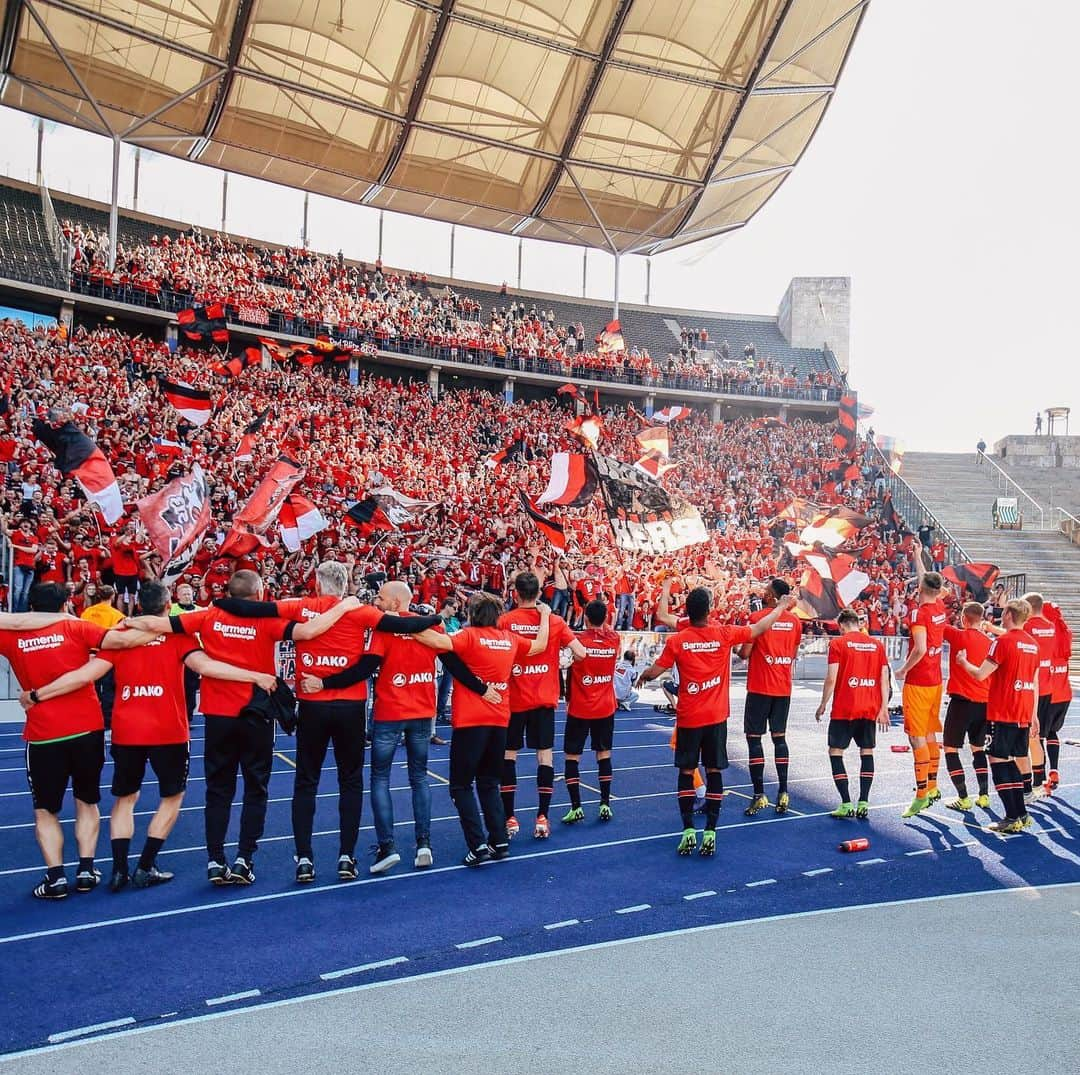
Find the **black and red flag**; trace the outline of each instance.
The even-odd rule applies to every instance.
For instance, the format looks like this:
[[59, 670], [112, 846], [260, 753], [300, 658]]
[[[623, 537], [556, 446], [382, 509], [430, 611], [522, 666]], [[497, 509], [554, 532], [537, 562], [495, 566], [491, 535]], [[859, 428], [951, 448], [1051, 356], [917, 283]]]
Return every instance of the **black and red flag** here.
[[189, 474], [180, 475], [162, 489], [136, 502], [137, 511], [148, 532], [152, 546], [161, 558], [163, 579], [170, 581], [181, 575], [193, 559], [195, 546], [211, 522], [211, 505], [209, 488], [204, 473], [196, 463]]
[[272, 410], [272, 406], [267, 406], [257, 417], [244, 428], [243, 435], [253, 435], [261, 431], [266, 419]]
[[485, 465], [491, 469], [496, 469], [503, 465], [526, 457], [526, 448], [523, 440], [519, 437], [509, 442], [504, 448], [485, 459]]
[[856, 393], [848, 393], [840, 398], [837, 422], [838, 428], [833, 438], [834, 445], [841, 453], [850, 453], [855, 450], [857, 442], [858, 401]]
[[213, 408], [212, 397], [209, 391], [197, 389], [183, 381], [173, 382], [160, 375], [159, 384], [162, 392], [168, 402], [177, 413], [196, 426], [202, 426], [211, 419]]
[[40, 419], [35, 419], [32, 426], [34, 436], [54, 454], [56, 466], [65, 477], [72, 477], [78, 482], [88, 500], [96, 503], [107, 524], [111, 525], [123, 516], [123, 500], [115, 474], [102, 451], [87, 434], [70, 419], [57, 428]]
[[854, 537], [859, 530], [869, 525], [871, 521], [868, 517], [841, 505], [837, 505], [819, 512], [800, 533], [799, 540], [804, 546], [812, 546], [817, 542], [830, 549], [835, 548]]
[[860, 570], [855, 558], [847, 555], [825, 551], [804, 553], [801, 558], [808, 564], [799, 585], [799, 597], [793, 612], [802, 619], [834, 621], [841, 610], [857, 599], [869, 582], [869, 576]]
[[230, 529], [218, 552], [219, 557], [240, 557], [268, 544], [264, 534], [276, 520], [285, 500], [304, 475], [304, 470], [298, 463], [284, 455], [280, 455], [251, 495], [244, 507], [233, 517]]
[[209, 305], [190, 308], [179, 311], [177, 318], [180, 332], [188, 342], [206, 345], [227, 345], [229, 338], [224, 308], [221, 303], [214, 303]]
[[518, 492], [523, 510], [537, 528], [553, 546], [562, 551], [566, 552], [567, 544], [564, 525], [559, 520], [545, 515], [539, 511], [523, 490]]
[[354, 348], [338, 344], [325, 335], [318, 335], [312, 349], [325, 360], [340, 362], [348, 361], [356, 353]]
[[346, 512], [345, 524], [359, 530], [363, 534], [368, 534], [375, 531], [394, 531], [396, 527], [377, 500], [372, 496], [351, 505]]
[[981, 603], [988, 599], [991, 589], [999, 575], [999, 568], [995, 565], [984, 562], [969, 562], [948, 566], [941, 572], [944, 579], [960, 588], [961, 592], [966, 588], [970, 593], [971, 599]]

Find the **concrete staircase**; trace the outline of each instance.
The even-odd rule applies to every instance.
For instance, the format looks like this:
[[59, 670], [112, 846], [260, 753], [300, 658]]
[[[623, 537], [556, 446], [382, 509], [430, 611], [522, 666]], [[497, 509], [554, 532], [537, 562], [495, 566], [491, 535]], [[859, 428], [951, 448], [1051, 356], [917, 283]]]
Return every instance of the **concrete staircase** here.
[[[1059, 532], [1028, 529], [1017, 531], [993, 530], [991, 518], [992, 505], [999, 492], [988, 464], [976, 465], [975, 454], [906, 453], [901, 476], [973, 560], [995, 563], [1004, 574], [1023, 572], [1027, 577], [1027, 587], [1058, 603], [1074, 632], [1072, 672], [1080, 675], [1080, 548]], [[1050, 504], [1043, 498], [1052, 484], [1056, 491], [1072, 486], [1067, 478], [1063, 480], [1060, 472], [1050, 472], [1029, 483], [1027, 479], [1036, 472], [1016, 468], [1011, 473], [1046, 510]], [[1031, 504], [1019, 498], [1026, 525], [1031, 525], [1034, 512]], [[1067, 506], [1066, 500], [1055, 497], [1055, 503]], [[1004, 490], [999, 495], [1015, 495]]]

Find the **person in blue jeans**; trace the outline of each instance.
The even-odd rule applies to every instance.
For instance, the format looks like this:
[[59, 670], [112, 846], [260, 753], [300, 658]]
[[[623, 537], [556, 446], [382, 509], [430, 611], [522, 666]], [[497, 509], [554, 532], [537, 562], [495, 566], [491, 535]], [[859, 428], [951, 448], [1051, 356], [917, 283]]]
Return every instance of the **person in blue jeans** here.
[[[404, 738], [412, 799], [415, 843], [414, 867], [423, 870], [434, 864], [430, 841], [431, 803], [427, 766], [432, 723], [436, 710], [436, 653], [408, 635], [373, 633], [369, 651], [349, 668], [324, 679], [305, 677], [304, 690], [342, 689], [379, 670], [373, 710], [370, 793], [378, 846], [369, 872], [378, 876], [398, 864], [402, 858], [395, 847], [393, 802], [390, 791], [390, 774], [398, 744]], [[411, 590], [404, 582], [385, 582], [375, 599], [375, 606], [385, 613], [409, 617]], [[441, 656], [445, 668], [467, 688], [481, 695], [489, 688], [452, 654]]]
[[14, 613], [28, 612], [28, 597], [35, 578], [35, 559], [40, 549], [40, 545], [34, 532], [32, 520], [23, 519], [16, 530], [10, 532], [4, 524], [4, 520], [0, 517], [0, 533], [10, 540], [13, 550], [13, 558], [11, 596], [11, 608]]

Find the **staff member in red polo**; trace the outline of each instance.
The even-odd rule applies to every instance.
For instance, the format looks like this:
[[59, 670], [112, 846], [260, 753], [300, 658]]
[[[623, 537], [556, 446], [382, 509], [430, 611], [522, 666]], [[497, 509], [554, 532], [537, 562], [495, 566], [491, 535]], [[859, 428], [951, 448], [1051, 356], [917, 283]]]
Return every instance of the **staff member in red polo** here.
[[[188, 778], [190, 734], [185, 702], [185, 672], [226, 681], [256, 685], [270, 692], [277, 682], [274, 675], [238, 668], [209, 658], [194, 639], [184, 635], [161, 634], [141, 647], [94, 656], [84, 665], [35, 690], [36, 702], [27, 691], [19, 699], [28, 710], [81, 689], [115, 669], [115, 703], [110, 752], [115, 762], [111, 792], [114, 798], [110, 819], [113, 870], [108, 889], [118, 893], [130, 883], [139, 889], [171, 881], [174, 875], [157, 867], [156, 858], [178, 818]], [[160, 803], [148, 827], [148, 835], [133, 877], [129, 871], [128, 853], [134, 833], [134, 812], [148, 761], [159, 782]], [[168, 606], [169, 591], [160, 581], [149, 581], [140, 589], [139, 602], [144, 615], [161, 615]]]
[[94, 687], [87, 684], [62, 701], [39, 701], [35, 688], [85, 664], [93, 650], [125, 649], [148, 643], [154, 636], [145, 632], [108, 630], [60, 613], [69, 598], [65, 587], [52, 583], [32, 586], [29, 593], [30, 613], [0, 614], [0, 655], [7, 658], [32, 707], [28, 712], [22, 738], [27, 742], [26, 757], [27, 776], [34, 806], [35, 834], [46, 865], [46, 878], [32, 890], [37, 899], [63, 899], [69, 892], [63, 865], [64, 836], [58, 817], [70, 781], [76, 805], [75, 839], [80, 853], [75, 885], [78, 892], [91, 892], [101, 878], [94, 865], [99, 828], [100, 777], [104, 761], [104, 718]]
[[[500, 778], [510, 716], [509, 689], [514, 664], [544, 652], [548, 645], [551, 609], [541, 603], [535, 608], [540, 623], [531, 641], [497, 625], [503, 607], [497, 598], [478, 591], [468, 601], [469, 626], [452, 636], [427, 631], [416, 637], [426, 645], [441, 652], [452, 651], [462, 659], [470, 670], [494, 690], [494, 697], [454, 690], [451, 714], [453, 733], [450, 754], [450, 793], [457, 809], [468, 848], [463, 864], [474, 868], [492, 859], [505, 859], [509, 852], [506, 818], [500, 793]], [[474, 781], [488, 832], [486, 838], [472, 787]]]
[[[251, 885], [254, 881], [253, 857], [264, 828], [269, 780], [273, 758], [274, 724], [238, 718], [252, 700], [252, 686], [206, 676], [202, 684], [202, 708], [205, 714], [206, 839], [208, 856], [208, 880], [215, 885], [234, 884]], [[236, 615], [217, 607], [178, 616], [142, 616], [129, 621], [130, 626], [161, 633], [198, 634], [208, 656], [243, 669], [274, 675], [276, 667], [275, 643], [289, 638], [302, 642], [320, 636], [360, 603], [349, 597], [307, 623], [297, 624], [278, 618], [250, 618]], [[226, 863], [224, 847], [239, 772], [244, 776], [238, 855], [232, 868]], [[262, 594], [262, 581], [254, 571], [240, 570], [233, 574], [228, 583], [229, 597], [259, 600]]]

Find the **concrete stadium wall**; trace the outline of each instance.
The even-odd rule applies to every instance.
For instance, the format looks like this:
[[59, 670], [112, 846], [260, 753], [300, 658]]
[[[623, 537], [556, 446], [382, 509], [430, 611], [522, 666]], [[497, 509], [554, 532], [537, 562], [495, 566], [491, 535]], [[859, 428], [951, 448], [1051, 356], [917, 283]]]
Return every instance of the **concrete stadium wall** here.
[[777, 319], [781, 333], [792, 347], [820, 349], [825, 345], [834, 353], [840, 369], [845, 372], [849, 371], [850, 316], [850, 302], [851, 280], [846, 277], [799, 277], [792, 279], [778, 309]]
[[1080, 436], [1010, 435], [996, 442], [994, 446], [995, 453], [1008, 465], [1014, 467], [1063, 468], [1080, 469]]

